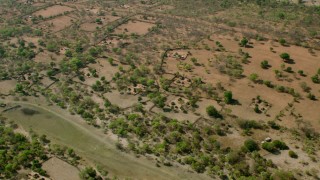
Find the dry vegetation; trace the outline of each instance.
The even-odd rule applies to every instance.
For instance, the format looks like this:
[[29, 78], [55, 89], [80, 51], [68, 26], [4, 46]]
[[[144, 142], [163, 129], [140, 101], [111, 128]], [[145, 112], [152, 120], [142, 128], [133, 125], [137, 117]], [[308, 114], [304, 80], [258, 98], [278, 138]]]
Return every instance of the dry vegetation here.
[[[18, 1], [0, 0], [0, 89], [0, 111], [4, 126], [30, 137], [34, 132], [24, 128], [33, 127], [36, 133], [45, 134], [50, 140], [75, 149], [51, 147], [47, 142], [37, 146], [51, 157], [39, 160], [38, 153], [33, 156], [37, 162], [19, 167], [8, 161], [0, 166], [0, 179], [27, 176], [35, 178], [72, 179], [108, 179], [114, 177], [140, 179], [161, 179], [165, 177], [175, 179], [320, 179], [319, 131], [320, 123], [320, 8], [316, 1], [303, 3], [299, 1], [292, 3], [287, 1], [267, 0], [182, 0], [108, 1], [104, 0], [88, 1]], [[68, 132], [65, 122], [76, 117], [79, 129]], [[50, 113], [59, 114], [59, 122], [50, 121]], [[33, 106], [39, 106], [47, 110], [38, 114]], [[81, 163], [73, 151], [82, 156], [86, 160]], [[90, 148], [94, 143], [101, 144], [99, 148]], [[0, 146], [0, 152], [8, 152]], [[6, 119], [13, 120], [15, 124]]]

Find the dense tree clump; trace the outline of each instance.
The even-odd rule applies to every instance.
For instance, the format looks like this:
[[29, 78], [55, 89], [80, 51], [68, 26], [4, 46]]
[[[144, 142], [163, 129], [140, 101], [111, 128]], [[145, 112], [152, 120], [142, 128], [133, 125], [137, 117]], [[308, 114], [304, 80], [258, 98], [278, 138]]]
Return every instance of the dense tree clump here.
[[0, 179], [9, 179], [17, 175], [17, 171], [22, 168], [31, 169], [36, 172], [42, 175], [46, 175], [46, 173], [41, 167], [41, 162], [45, 161], [48, 158], [45, 150], [39, 139], [35, 136], [30, 142], [23, 134], [14, 133], [12, 129], [8, 127], [6, 127], [2, 124], [0, 124], [0, 146], [1, 144], [0, 153], [0, 160], [1, 164], [0, 173]]

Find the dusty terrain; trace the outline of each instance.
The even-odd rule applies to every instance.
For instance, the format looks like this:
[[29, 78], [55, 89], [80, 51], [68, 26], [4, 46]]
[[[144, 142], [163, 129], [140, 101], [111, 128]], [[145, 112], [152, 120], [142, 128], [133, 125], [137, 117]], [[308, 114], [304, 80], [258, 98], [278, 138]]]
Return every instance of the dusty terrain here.
[[[80, 158], [80, 163], [71, 163], [66, 159], [60, 159], [51, 154], [49, 160], [40, 163], [41, 168], [47, 172], [46, 178], [57, 179], [78, 179], [91, 166], [96, 173], [92, 179], [129, 179], [274, 179], [281, 177], [300, 179], [319, 179], [320, 139], [320, 11], [316, 1], [300, 3], [277, 2], [208, 1], [179, 0], [175, 1], [137, 1], [56, 1], [15, 1], [11, 3], [0, 0], [4, 7], [0, 7], [0, 115], [7, 124], [30, 139], [33, 132], [39, 135], [46, 135], [51, 142], [73, 149]], [[0, 172], [0, 178], [9, 178], [8, 174]], [[14, 171], [11, 178], [20, 174]], [[13, 9], [9, 13], [4, 9]]]

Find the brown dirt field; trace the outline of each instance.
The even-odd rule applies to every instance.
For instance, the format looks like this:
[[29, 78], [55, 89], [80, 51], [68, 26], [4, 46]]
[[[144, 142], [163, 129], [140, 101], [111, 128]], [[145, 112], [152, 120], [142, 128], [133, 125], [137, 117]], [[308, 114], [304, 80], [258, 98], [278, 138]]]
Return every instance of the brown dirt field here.
[[34, 61], [39, 63], [40, 62], [45, 63], [49, 63], [53, 61], [54, 62], [60, 62], [63, 58], [65, 56], [61, 55], [57, 55], [56, 53], [49, 52], [47, 51], [43, 51], [45, 52], [42, 52], [38, 54], [37, 55], [34, 60]]
[[[97, 79], [98, 80], [100, 79], [92, 76], [87, 76], [88, 73], [91, 74], [88, 68], [85, 68], [80, 71], [84, 74], [85, 78], [85, 81], [83, 82], [80, 81], [78, 77], [74, 77], [73, 80], [73, 81], [81, 83], [83, 83], [88, 86], [91, 86], [96, 83]], [[87, 88], [90, 90], [91, 90], [91, 88]]]
[[[311, 81], [310, 77], [315, 74], [320, 65], [319, 57], [320, 52], [316, 50], [314, 55], [310, 54], [306, 48], [296, 46], [284, 47], [277, 43], [269, 41], [262, 44], [256, 41], [253, 41], [253, 48], [242, 48], [245, 52], [249, 52], [251, 56], [249, 65], [244, 65], [244, 74], [248, 76], [253, 73], [257, 73], [262, 80], [269, 80], [277, 84], [294, 88], [297, 91], [304, 97], [307, 95], [303, 92], [299, 84], [302, 82], [306, 82], [311, 88], [311, 92], [317, 96], [318, 98], [320, 95], [319, 91], [320, 89], [319, 85], [315, 84]], [[293, 59], [295, 64], [289, 64], [285, 63], [286, 67], [290, 66], [296, 72], [301, 69], [307, 74], [307, 77], [302, 77], [298, 75], [299, 79], [295, 79], [291, 73], [285, 73], [293, 80], [292, 82], [282, 81], [278, 81], [272, 71], [275, 69], [281, 70], [280, 66], [284, 63], [279, 56], [283, 52], [289, 53]], [[271, 108], [270, 113], [274, 110], [281, 110], [280, 107], [284, 107], [286, 103], [291, 102], [289, 95], [271, 91], [275, 91], [257, 87], [261, 85], [255, 85], [255, 88], [248, 90], [252, 96], [256, 93], [260, 95], [269, 95], [263, 98], [275, 106]], [[306, 120], [310, 122], [316, 127], [320, 127], [320, 112], [316, 110], [320, 103], [319, 101], [312, 101], [306, 98], [296, 105], [296, 110], [304, 116]], [[219, 40], [227, 50], [234, 50], [239, 49], [238, 42], [233, 40], [231, 37], [225, 38], [220, 36], [213, 39]], [[246, 87], [236, 85], [236, 88], [232, 88], [236, 95], [238, 94], [241, 98], [245, 96], [243, 88]], [[267, 70], [263, 70], [260, 66], [261, 60], [268, 60], [272, 67]], [[273, 47], [276, 54], [270, 51], [269, 47]]]
[[40, 15], [46, 18], [52, 16], [58, 15], [68, 11], [70, 11], [74, 10], [74, 9], [67, 6], [56, 5], [52, 6], [48, 8], [40, 10], [32, 14], [35, 16], [39, 16]]
[[73, 18], [72, 18], [68, 16], [61, 16], [56, 18], [40, 23], [40, 28], [43, 29], [49, 29], [51, 33], [52, 32], [56, 32], [64, 29], [71, 25], [72, 23]]
[[17, 83], [17, 81], [13, 80], [9, 80], [5, 81], [0, 81], [0, 94], [9, 94], [10, 90], [14, 90], [15, 87]]
[[[44, 77], [41, 81], [41, 82], [45, 87], [49, 85], [54, 82], [54, 81], [47, 77]], [[44, 73], [45, 73], [45, 72], [44, 71]]]
[[239, 131], [234, 131], [236, 130], [232, 131], [232, 134], [227, 134], [227, 136], [217, 136], [217, 140], [220, 142], [222, 147], [227, 148], [225, 147], [230, 147], [236, 149], [240, 149], [243, 145], [243, 143], [246, 139], [246, 137], [241, 136]]
[[[285, 170], [293, 169], [297, 172], [300, 172], [304, 170], [318, 169], [320, 168], [320, 164], [317, 162], [313, 162], [305, 151], [302, 150], [303, 144], [303, 142], [299, 142], [295, 139], [292, 139], [289, 135], [285, 134], [278, 134], [277, 132], [277, 135], [270, 136], [273, 140], [277, 139], [285, 141], [289, 148], [291, 150], [295, 152], [298, 156], [298, 158], [296, 159], [289, 157], [288, 152], [289, 150], [282, 150], [280, 154], [276, 154], [268, 153], [268, 151], [264, 157], [267, 159], [271, 159], [273, 163]], [[309, 178], [303, 178], [299, 177], [299, 178], [307, 180]], [[318, 176], [320, 175], [320, 172], [317, 172]]]
[[[96, 69], [97, 73], [102, 77], [102, 76], [106, 76], [105, 77], [107, 81], [113, 80], [112, 79], [115, 73], [119, 71], [118, 68], [117, 62], [114, 62], [115, 65], [114, 66], [110, 65], [110, 64], [107, 59], [99, 58], [98, 60], [97, 58], [97, 63], [88, 65], [88, 67]], [[124, 66], [123, 66], [124, 68], [126, 67]]]
[[[96, 27], [100, 27], [100, 28], [107, 24], [116, 20], [120, 19], [122, 17], [109, 15], [102, 16], [98, 16], [94, 15], [95, 16], [89, 16], [81, 17], [82, 21], [83, 19], [85, 23], [81, 24], [80, 28], [85, 31], [91, 32], [96, 31]], [[97, 19], [100, 18], [102, 22], [102, 24], [100, 25], [96, 23], [95, 22], [96, 18]]]
[[[130, 33], [135, 33], [139, 35], [143, 35], [147, 33], [148, 33], [148, 29], [154, 26], [153, 24], [139, 21], [130, 21], [126, 24], [124, 24], [117, 28], [115, 31], [116, 34], [120, 34], [124, 33], [127, 34], [127, 33], [132, 34]], [[127, 28], [127, 32], [126, 30]]]
[[132, 106], [138, 102], [138, 96], [129, 95], [125, 94], [121, 94], [117, 91], [112, 91], [114, 92], [104, 94], [104, 98], [105, 96], [112, 104], [116, 104], [117, 105], [121, 108], [127, 108]]
[[81, 24], [80, 29], [84, 30], [85, 31], [93, 32], [97, 30], [98, 26], [100, 29], [102, 26], [103, 25], [99, 25], [96, 23], [83, 23], [85, 24]]
[[297, 113], [300, 113], [303, 117], [303, 118], [306, 122], [310, 122], [312, 127], [315, 129], [319, 130], [320, 128], [320, 114], [319, 107], [320, 105], [319, 100], [315, 102], [316, 101], [307, 100], [300, 102], [302, 103], [297, 103], [294, 105], [296, 114]]
[[47, 172], [51, 179], [56, 180], [78, 180], [80, 179], [79, 174], [79, 170], [73, 166], [67, 163], [66, 162], [55, 157], [54, 157], [43, 163], [43, 169]]
[[[233, 106], [228, 105], [226, 108], [231, 109], [232, 113], [242, 118], [270, 120], [274, 118], [288, 103], [292, 102], [293, 98], [290, 94], [280, 93], [263, 85], [255, 84], [246, 78], [233, 81], [226, 75], [219, 73], [217, 69], [208, 66], [208, 59], [215, 59], [214, 55], [222, 54], [219, 52], [213, 52], [205, 50], [190, 50], [191, 54], [186, 60], [177, 60], [174, 58], [169, 57], [165, 66], [167, 72], [174, 73], [179, 71], [180, 73], [189, 77], [200, 77], [206, 82], [213, 84], [220, 82], [229, 90], [233, 91], [234, 97], [242, 104]], [[259, 42], [251, 40], [253, 48], [242, 48], [244, 52], [248, 52], [253, 57], [248, 60], [252, 61], [247, 65], [243, 63], [244, 75], [248, 76], [253, 73], [257, 73], [262, 80], [269, 80], [276, 84], [291, 87], [301, 94], [304, 98], [307, 95], [301, 90], [300, 83], [305, 81], [311, 88], [312, 93], [319, 97], [319, 86], [311, 82], [310, 76], [315, 74], [320, 65], [320, 61], [318, 59], [320, 52], [315, 51], [315, 55], [311, 55], [305, 48], [295, 46], [287, 47], [280, 46], [279, 44], [271, 41], [265, 42]], [[282, 81], [277, 80], [273, 71], [275, 69], [280, 69], [280, 67], [283, 62], [279, 56], [283, 52], [288, 52], [294, 60], [296, 64], [289, 64], [285, 63], [286, 67], [291, 66], [295, 72], [301, 69], [309, 76], [305, 77], [299, 77], [299, 79], [295, 79], [293, 75], [289, 73], [283, 73], [293, 80], [292, 82]], [[301, 113], [313, 126], [319, 127], [320, 112], [315, 109], [320, 105], [320, 101], [312, 101], [306, 98], [305, 100], [301, 100], [297, 107], [297, 112]], [[273, 105], [267, 114], [271, 114], [269, 118], [263, 114], [258, 114], [254, 112], [252, 107], [249, 107], [252, 98], [254, 98], [259, 95], [263, 97], [262, 98]], [[211, 37], [216, 41], [220, 41], [227, 51], [224, 55], [230, 53], [238, 56], [238, 49], [240, 48], [237, 41], [235, 41], [233, 37], [222, 35], [215, 35]], [[190, 72], [184, 72], [177, 69], [177, 65], [180, 61], [185, 63], [192, 64], [195, 68]], [[272, 67], [267, 70], [263, 70], [260, 66], [261, 61], [266, 59]], [[205, 66], [194, 66], [190, 59], [193, 57], [197, 58], [199, 63]], [[212, 48], [216, 47], [215, 42], [211, 41], [205, 41], [205, 44], [207, 44]], [[270, 51], [269, 47], [273, 47], [276, 53]], [[284, 123], [290, 123], [290, 119], [285, 119]]]
[[106, 16], [102, 16], [101, 19], [103, 23], [109, 23], [117, 20], [121, 18], [120, 16], [104, 15]]
[[[234, 83], [230, 86], [227, 87], [227, 89], [233, 91], [234, 99], [238, 100], [241, 105], [227, 105], [226, 108], [232, 109], [232, 114], [239, 116], [241, 118], [250, 119], [254, 119], [269, 120], [274, 118], [279, 112], [281, 110], [286, 107], [288, 103], [290, 103], [294, 98], [290, 95], [282, 93], [279, 93], [274, 90], [262, 85], [256, 85], [252, 88], [253, 87], [248, 86], [249, 81], [245, 82], [238, 82]], [[272, 104], [272, 106], [267, 113], [271, 115], [268, 117], [263, 114], [258, 114], [254, 112], [253, 108], [249, 106], [251, 103], [253, 98], [258, 97], [256, 96], [260, 95], [262, 99]]]

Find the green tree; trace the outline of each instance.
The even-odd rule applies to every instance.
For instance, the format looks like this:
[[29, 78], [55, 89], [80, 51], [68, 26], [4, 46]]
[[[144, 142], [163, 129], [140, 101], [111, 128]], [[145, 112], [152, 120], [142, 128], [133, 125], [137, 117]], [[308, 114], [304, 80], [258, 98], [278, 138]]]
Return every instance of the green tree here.
[[22, 84], [18, 83], [17, 85], [16, 83], [15, 91], [18, 92], [23, 92], [24, 90], [24, 88]]
[[250, 139], [249, 139], [245, 141], [244, 144], [245, 149], [249, 151], [249, 152], [258, 151], [259, 150], [259, 146], [254, 140]]
[[311, 77], [312, 82], [318, 84], [320, 83], [320, 79], [319, 79], [318, 75], [315, 75]]
[[231, 104], [233, 101], [233, 95], [231, 91], [228, 91], [224, 92], [224, 100], [226, 104]]
[[219, 118], [222, 116], [220, 114], [214, 106], [208, 106], [206, 109], [207, 114], [211, 117], [215, 118]]
[[97, 24], [102, 24], [102, 22], [101, 18], [97, 18], [96, 21]]
[[55, 42], [49, 41], [51, 42], [48, 42], [46, 46], [47, 50], [51, 52], [55, 52], [59, 51], [59, 48], [57, 43]]
[[242, 37], [244, 38], [239, 42], [241, 43], [239, 43], [241, 47], [246, 47], [249, 42], [247, 38], [246, 37]]
[[262, 148], [270, 152], [275, 152], [276, 150], [276, 148], [274, 144], [270, 142], [266, 142], [262, 144]]
[[100, 53], [98, 49], [94, 47], [93, 47], [89, 49], [89, 54], [94, 57], [97, 57], [99, 54]]
[[258, 81], [259, 75], [255, 73], [251, 74], [250, 73], [249, 79], [255, 83]]
[[269, 64], [267, 60], [263, 60], [265, 61], [262, 61], [260, 65], [262, 67], [260, 68], [267, 69], [268, 69], [270, 65]]
[[282, 38], [281, 39], [280, 37], [279, 42], [282, 46], [286, 45], [286, 40]]
[[290, 150], [288, 153], [291, 158], [293, 158], [297, 159], [298, 157], [298, 156], [294, 151]]
[[77, 71], [85, 65], [83, 63], [80, 59], [76, 58], [72, 58], [70, 61], [70, 65], [72, 69], [72, 70]]
[[87, 167], [81, 171], [80, 174], [80, 178], [83, 180], [93, 180], [100, 179], [97, 177], [97, 173], [96, 170], [95, 170], [91, 167]]
[[83, 45], [79, 42], [78, 42], [75, 47], [75, 51], [78, 53], [82, 53], [84, 49], [82, 46]]
[[281, 56], [280, 57], [284, 60], [289, 60], [290, 59], [290, 55], [287, 53], [283, 53], [279, 55]]
[[284, 142], [279, 140], [275, 140], [271, 143], [273, 143], [275, 147], [281, 150], [286, 150], [290, 148], [285, 144], [287, 143]]

